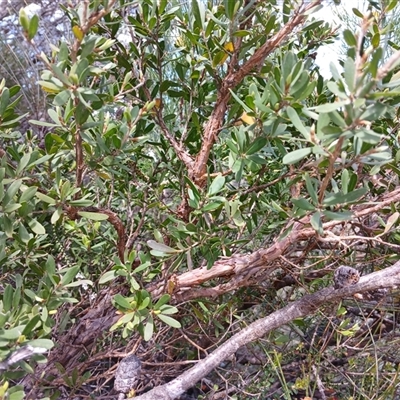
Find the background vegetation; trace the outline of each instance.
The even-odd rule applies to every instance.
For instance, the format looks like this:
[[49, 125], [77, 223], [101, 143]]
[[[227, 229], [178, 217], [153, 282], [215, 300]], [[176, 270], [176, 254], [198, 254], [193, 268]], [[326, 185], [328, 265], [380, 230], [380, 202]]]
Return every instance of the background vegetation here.
[[[323, 1], [156, 1], [94, 0], [57, 4], [57, 9], [44, 2], [36, 15], [21, 7], [0, 14], [4, 28], [19, 20], [18, 30], [10, 27], [2, 41], [2, 82], [0, 86], [0, 297], [0, 372], [0, 398], [118, 398], [112, 384], [118, 361], [133, 353], [142, 361], [142, 373], [132, 385], [130, 394], [140, 395], [180, 375], [251, 324], [297, 300], [332, 285], [333, 273], [340, 264], [350, 265], [363, 274], [386, 269], [399, 260], [399, 159], [398, 120], [400, 52], [388, 35], [394, 28], [397, 1], [370, 2], [370, 12], [353, 11], [359, 24], [342, 32], [346, 47], [342, 72], [331, 66], [332, 79], [323, 79], [314, 60], [318, 49], [338, 37], [338, 31], [312, 15]], [[373, 293], [331, 302], [270, 331], [259, 340], [242, 346], [185, 393], [186, 398], [213, 399], [290, 398], [391, 399], [398, 397], [398, 293], [393, 289], [384, 299]], [[30, 353], [16, 360], [9, 357], [27, 346]]]

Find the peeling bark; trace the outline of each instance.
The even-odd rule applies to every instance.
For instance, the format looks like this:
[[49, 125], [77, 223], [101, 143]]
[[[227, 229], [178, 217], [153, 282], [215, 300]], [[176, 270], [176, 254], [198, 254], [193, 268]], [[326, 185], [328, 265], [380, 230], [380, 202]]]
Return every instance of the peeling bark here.
[[[223, 123], [231, 95], [230, 91], [240, 84], [246, 76], [253, 72], [259, 71], [266, 57], [283, 43], [296, 27], [305, 21], [307, 12], [321, 4], [322, 0], [318, 0], [312, 2], [306, 6], [302, 6], [298, 8], [291, 19], [284, 25], [282, 29], [265, 42], [238, 70], [228, 67], [229, 72], [223, 80], [217, 95], [216, 105], [205, 127], [203, 137], [203, 143], [197, 156], [193, 167], [187, 165], [190, 178], [201, 187], [205, 185], [206, 179], [207, 164], [212, 147], [215, 142]], [[236, 57], [233, 57], [231, 62], [236, 63]]]
[[[290, 251], [292, 245], [301, 240], [306, 240], [315, 237], [316, 240], [325, 241], [333, 240], [329, 236], [319, 237], [309, 223], [309, 217], [304, 217], [296, 222], [290, 220], [283, 231], [292, 227], [291, 232], [281, 240], [277, 239], [269, 248], [260, 249], [250, 254], [235, 254], [230, 257], [224, 257], [217, 260], [211, 268], [201, 267], [184, 273], [180, 275], [173, 275], [170, 279], [171, 285], [159, 282], [149, 285], [146, 289], [151, 292], [153, 296], [161, 296], [165, 291], [165, 287], [175, 287], [172, 296], [179, 302], [186, 301], [207, 295], [211, 297], [219, 295], [250, 284], [252, 279], [257, 279], [258, 274], [272, 273], [278, 266], [273, 262]], [[386, 194], [379, 200], [374, 201], [370, 207], [364, 204], [353, 206], [354, 220], [371, 215], [392, 203], [400, 201], [400, 187], [393, 191]], [[193, 289], [193, 288], [211, 280], [222, 277], [231, 279], [227, 282], [220, 284], [213, 288], [206, 288]], [[343, 224], [343, 221], [330, 221], [323, 224], [324, 231], [327, 232], [335, 226]]]

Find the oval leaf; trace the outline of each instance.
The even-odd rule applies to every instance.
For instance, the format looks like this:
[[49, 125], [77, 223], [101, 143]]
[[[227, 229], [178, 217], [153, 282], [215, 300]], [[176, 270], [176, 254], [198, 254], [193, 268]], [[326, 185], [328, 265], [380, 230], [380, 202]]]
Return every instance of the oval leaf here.
[[154, 250], [158, 251], [162, 253], [176, 253], [180, 251], [175, 249], [174, 249], [162, 243], [157, 242], [153, 240], [148, 240], [147, 243], [148, 246]]
[[225, 177], [221, 175], [218, 175], [213, 181], [208, 191], [208, 195], [211, 196], [218, 193], [221, 190], [225, 183]]
[[283, 157], [283, 163], [286, 164], [293, 164], [301, 160], [307, 156], [311, 154], [312, 150], [311, 148], [302, 148], [304, 149], [299, 149], [294, 151], [287, 154]]
[[96, 221], [108, 220], [109, 216], [103, 213], [89, 212], [83, 211], [79, 211], [78, 214], [79, 215], [82, 217], [86, 218]]
[[162, 314], [158, 314], [157, 317], [165, 323], [170, 326], [174, 328], [181, 328], [181, 326], [180, 322], [171, 317]]

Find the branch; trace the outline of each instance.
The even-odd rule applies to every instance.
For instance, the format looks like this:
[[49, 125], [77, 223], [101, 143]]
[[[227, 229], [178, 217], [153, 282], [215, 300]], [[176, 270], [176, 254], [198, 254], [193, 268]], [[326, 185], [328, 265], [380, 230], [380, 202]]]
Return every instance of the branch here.
[[156, 118], [157, 122], [161, 129], [163, 134], [170, 144], [174, 149], [178, 158], [184, 163], [187, 169], [192, 168], [194, 163], [194, 159], [182, 145], [183, 144], [178, 142], [168, 129], [163, 118], [161, 108], [159, 108], [156, 114]]
[[88, 16], [87, 14], [89, 10], [89, 1], [85, 0], [82, 5], [83, 8], [82, 13], [81, 23], [78, 27], [80, 31], [77, 36], [75, 32], [75, 40], [71, 49], [71, 59], [74, 64], [77, 60], [78, 51], [84, 37], [95, 24], [102, 18], [112, 11], [111, 10], [116, 2], [116, 0], [110, 0], [106, 8], [104, 8], [99, 11], [94, 11]]
[[381, 68], [379, 68], [376, 79], [379, 80], [383, 79], [396, 65], [398, 65], [400, 58], [400, 50], [399, 50], [395, 52]]
[[222, 126], [226, 114], [228, 103], [231, 97], [230, 90], [234, 88], [248, 75], [254, 71], [258, 71], [265, 59], [271, 52], [281, 45], [297, 26], [304, 22], [306, 16], [306, 12], [321, 4], [322, 0], [316, 0], [304, 7], [297, 9], [294, 15], [281, 30], [265, 42], [243, 65], [240, 69], [236, 70], [229, 68], [230, 72], [226, 76], [223, 81], [217, 95], [216, 105], [205, 127], [202, 146], [197, 156], [193, 167], [189, 169], [189, 175], [192, 180], [200, 186], [203, 186], [206, 180], [204, 177], [206, 173], [206, 167], [212, 147]]
[[396, 264], [381, 271], [375, 272], [361, 278], [357, 284], [348, 286], [337, 290], [331, 287], [323, 289], [313, 294], [306, 295], [299, 300], [288, 304], [287, 306], [273, 313], [266, 317], [256, 321], [251, 324], [238, 333], [234, 335], [221, 346], [201, 361], [178, 377], [166, 384], [155, 388], [140, 396], [136, 397], [137, 400], [170, 400], [175, 399], [181, 395], [188, 389], [218, 366], [222, 362], [227, 359], [232, 355], [241, 347], [262, 337], [272, 330], [288, 323], [294, 319], [306, 316], [315, 313], [317, 309], [328, 304], [358, 293], [384, 288], [390, 288], [400, 284], [400, 260]]
[[[272, 273], [277, 267], [273, 262], [288, 251], [291, 246], [301, 240], [305, 240], [314, 237], [318, 240], [324, 241], [326, 239], [316, 237], [316, 232], [310, 225], [308, 215], [297, 222], [289, 221], [284, 230], [288, 229], [293, 225], [290, 233], [283, 239], [274, 243], [268, 248], [262, 248], [250, 254], [235, 254], [230, 257], [222, 257], [216, 261], [211, 268], [203, 267], [198, 268], [179, 275], [173, 275], [170, 279], [171, 286], [175, 288], [173, 295], [177, 301], [185, 301], [200, 297], [204, 294], [205, 289], [208, 296], [217, 295], [228, 292], [239, 287], [248, 285], [250, 280], [255, 277], [261, 272]], [[400, 187], [395, 190], [386, 194], [379, 200], [373, 201], [370, 205], [364, 204], [351, 208], [354, 214], [354, 220], [370, 215], [393, 203], [400, 201]], [[232, 277], [236, 277], [228, 281], [213, 288], [193, 290], [193, 286], [198, 286], [210, 280], [222, 277]], [[153, 296], [159, 296], [164, 292], [165, 286], [165, 282], [150, 285], [145, 289], [151, 292]], [[333, 220], [323, 224], [323, 229], [327, 232], [335, 226], [343, 224], [343, 221], [337, 221]]]
[[121, 261], [124, 262], [124, 254], [126, 246], [126, 238], [124, 225], [122, 221], [117, 214], [112, 211], [108, 209], [95, 207], [87, 207], [79, 208], [65, 205], [64, 210], [70, 219], [73, 220], [80, 218], [79, 211], [93, 212], [106, 214], [108, 216], [108, 220], [114, 227], [117, 232], [118, 237], [117, 244], [118, 255]]
[[[155, 115], [155, 119], [157, 123], [161, 129], [163, 135], [168, 141], [175, 151], [177, 156], [185, 165], [188, 170], [193, 167], [194, 161], [193, 157], [187, 151], [182, 144], [177, 141], [174, 136], [169, 130], [164, 120], [163, 115], [163, 105], [161, 101], [160, 107], [155, 107], [156, 114]], [[153, 101], [149, 88], [143, 85], [143, 89], [147, 99], [149, 102]]]

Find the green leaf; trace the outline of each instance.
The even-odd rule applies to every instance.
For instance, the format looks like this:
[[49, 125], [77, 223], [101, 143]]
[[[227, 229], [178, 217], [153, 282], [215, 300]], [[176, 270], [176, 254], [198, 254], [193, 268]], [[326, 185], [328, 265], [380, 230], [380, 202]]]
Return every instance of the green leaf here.
[[249, 36], [251, 33], [251, 31], [247, 30], [238, 30], [233, 33], [234, 38], [235, 37], [242, 37]]
[[353, 212], [349, 211], [335, 212], [333, 212], [326, 210], [322, 213], [330, 220], [334, 220], [343, 221], [351, 220], [352, 219], [354, 215]]
[[83, 199], [73, 200], [69, 201], [69, 205], [77, 207], [87, 207], [93, 205], [93, 201], [89, 199], [81, 198]]
[[374, 34], [371, 40], [371, 45], [372, 43], [373, 48], [376, 48], [375, 49], [379, 47], [380, 41], [380, 33], [378, 32]]
[[3, 199], [3, 206], [7, 205], [14, 197], [17, 192], [21, 186], [22, 182], [21, 178], [17, 180], [13, 181], [8, 188]]
[[48, 154], [46, 155], [41, 157], [31, 162], [27, 167], [28, 170], [34, 166], [39, 165], [43, 163], [44, 163], [54, 157], [52, 156], [54, 155], [48, 155]]
[[63, 286], [66, 288], [68, 288], [82, 286], [93, 286], [93, 282], [91, 280], [83, 279], [79, 279], [79, 280], [72, 282]]
[[154, 330], [154, 321], [152, 317], [150, 315], [147, 322], [145, 325], [143, 333], [143, 337], [145, 341], [149, 341], [152, 338]]
[[189, 205], [194, 208], [197, 209], [201, 198], [199, 190], [197, 188], [190, 179], [186, 176], [184, 176], [184, 180], [189, 187], [188, 191], [189, 197]]
[[204, 31], [205, 29], [204, 25], [205, 19], [205, 11], [203, 2], [200, 0], [192, 0], [192, 10], [195, 20], [195, 24], [193, 24], [201, 30], [199, 31]]
[[68, 284], [74, 279], [78, 272], [80, 268], [80, 266], [72, 266], [74, 267], [67, 268], [62, 270], [63, 274], [64, 273], [60, 282], [60, 285], [63, 286]]
[[54, 124], [43, 121], [29, 120], [29, 123], [35, 125], [46, 127], [57, 127], [60, 125], [58, 124]]
[[[52, 64], [51, 69], [54, 74], [61, 82], [67, 86], [71, 86], [72, 83], [68, 78], [58, 66], [54, 64]], [[82, 55], [81, 56], [82, 58]]]
[[159, 309], [164, 305], [169, 302], [170, 298], [170, 295], [168, 294], [163, 294], [161, 297], [154, 306], [154, 310], [158, 310]]
[[160, 307], [160, 310], [162, 314], [167, 315], [175, 314], [179, 311], [178, 310], [176, 307], [168, 305], [164, 305]]
[[147, 243], [148, 246], [154, 250], [155, 250], [162, 253], [178, 253], [181, 251], [172, 248], [162, 243], [157, 242], [153, 240], [148, 240]]
[[53, 225], [59, 220], [63, 213], [62, 207], [57, 207], [53, 214], [52, 214], [51, 218], [51, 222]]
[[54, 258], [50, 255], [49, 255], [46, 262], [45, 267], [45, 271], [46, 269], [47, 274], [51, 275], [55, 273], [55, 262]]
[[53, 101], [53, 103], [57, 106], [62, 106], [67, 103], [67, 102], [71, 97], [71, 92], [68, 90], [64, 90], [56, 95]]
[[354, 60], [350, 57], [347, 57], [347, 58], [344, 65], [344, 75], [345, 81], [351, 93], [353, 93], [355, 89], [356, 69]]
[[37, 325], [40, 326], [41, 324], [40, 319], [40, 315], [38, 314], [31, 318], [25, 327], [23, 331], [23, 335], [29, 335], [34, 330]]
[[7, 284], [3, 294], [3, 310], [6, 312], [10, 311], [11, 307], [12, 307], [12, 303], [14, 292], [14, 291], [13, 287], [9, 284]]
[[21, 207], [22, 205], [18, 203], [13, 203], [15, 204], [9, 204], [5, 207], [4, 208], [4, 213], [11, 213], [15, 211]]
[[328, 81], [330, 82], [327, 82], [327, 87], [331, 92], [337, 96], [342, 99], [347, 99], [348, 97], [348, 95], [346, 94], [344, 86], [342, 85], [339, 86], [338, 83], [332, 81]]
[[346, 29], [345, 31], [344, 29], [343, 35], [344, 39], [348, 46], [352, 47], [356, 47], [357, 45], [357, 41], [354, 35], [350, 30]]
[[99, 284], [104, 284], [115, 279], [117, 277], [116, 273], [117, 272], [113, 270], [105, 272], [102, 276], [101, 276], [99, 280]]
[[302, 148], [289, 153], [284, 156], [282, 162], [285, 164], [293, 164], [303, 159], [312, 153], [312, 149], [310, 148]]
[[235, 10], [236, 0], [224, 0], [224, 4], [225, 14], [230, 21], [233, 21], [235, 13]]
[[268, 161], [267, 159], [256, 154], [251, 154], [253, 155], [248, 155], [246, 158], [249, 160], [253, 161], [255, 163], [260, 165], [264, 165], [268, 163]]
[[318, 234], [322, 235], [323, 233], [323, 228], [321, 218], [321, 213], [318, 211], [313, 214], [310, 220], [310, 222], [312, 226]]
[[362, 140], [363, 142], [371, 144], [377, 144], [381, 141], [382, 137], [383, 136], [373, 131], [363, 128], [356, 132], [355, 137], [356, 137]]
[[[51, 93], [58, 93], [64, 88], [61, 86], [59, 86], [51, 82], [50, 82], [39, 80], [38, 83], [46, 92]], [[61, 126], [61, 124], [59, 120], [58, 121], [54, 121], [60, 126]], [[53, 111], [51, 109], [47, 111]]]
[[369, 191], [368, 188], [363, 187], [350, 192], [345, 194], [342, 192], [332, 194], [328, 194], [323, 201], [324, 206], [333, 206], [339, 204], [344, 204], [353, 202], [357, 200], [361, 197], [363, 196]]
[[389, 12], [393, 9], [394, 9], [397, 4], [398, 6], [398, 0], [392, 0], [389, 4], [385, 9], [385, 14]]
[[288, 106], [286, 110], [289, 118], [295, 127], [303, 136], [307, 141], [311, 141], [309, 130], [304, 126], [299, 117], [297, 113], [292, 107]]
[[242, 215], [241, 215], [240, 211], [238, 211], [232, 215], [232, 219], [236, 226], [240, 227], [244, 227], [246, 224], [246, 223], [243, 219]]
[[230, 89], [229, 90], [232, 96], [237, 102], [239, 104], [240, 104], [246, 113], [249, 113], [253, 111], [250, 107], [245, 104], [235, 92]]
[[36, 197], [40, 200], [52, 205], [54, 205], [56, 204], [56, 200], [40, 192], [36, 192]]
[[29, 19], [24, 8], [21, 8], [19, 12], [19, 22], [25, 32], [28, 32], [29, 30]]
[[113, 299], [115, 302], [116, 303], [123, 308], [128, 310], [132, 309], [132, 305], [129, 303], [127, 299], [120, 294], [119, 293], [115, 295]]
[[148, 307], [150, 303], [150, 297], [145, 297], [141, 303], [139, 304], [137, 309], [140, 311], [140, 310], [144, 310], [144, 309], [148, 308]]
[[246, 152], [247, 155], [250, 155], [255, 153], [262, 149], [267, 143], [267, 139], [263, 137], [259, 137], [254, 140], [254, 141], [250, 146]]
[[307, 172], [304, 176], [304, 177], [306, 184], [307, 191], [311, 198], [314, 204], [318, 204], [318, 196], [311, 179], [308, 173]]
[[2, 339], [11, 340], [15, 340], [19, 338], [22, 334], [24, 327], [25, 326], [18, 326], [13, 328], [2, 330], [4, 329], [0, 329], [0, 338]]
[[276, 13], [272, 13], [269, 18], [264, 28], [264, 35], [268, 35], [275, 27], [276, 17]]
[[38, 188], [34, 186], [33, 186], [25, 189], [20, 188], [23, 190], [23, 191], [19, 199], [19, 202], [22, 203], [29, 201], [32, 197], [34, 197], [36, 193]]
[[228, 55], [225, 51], [218, 51], [213, 57], [212, 64], [213, 68], [215, 68], [219, 65], [222, 65], [225, 61], [227, 59]]
[[283, 0], [282, 7], [282, 16], [283, 22], [285, 25], [288, 21], [291, 13], [291, 2], [288, 0]]
[[208, 196], [212, 196], [220, 192], [220, 191], [223, 187], [225, 183], [225, 177], [220, 174], [218, 175], [217, 175], [210, 186], [208, 190]]
[[381, 60], [383, 55], [383, 51], [381, 47], [380, 47], [376, 49], [376, 50], [373, 54], [371, 60], [369, 64], [369, 69], [373, 78], [376, 78], [378, 69], [379, 68], [379, 64]]
[[307, 211], [311, 211], [315, 210], [315, 206], [311, 204], [308, 200], [304, 198], [301, 198], [297, 199], [293, 198], [291, 200], [295, 206], [299, 208]]
[[136, 314], [136, 311], [135, 311], [124, 314], [117, 322], [116, 325], [120, 326], [128, 323], [133, 320]]
[[26, 244], [28, 243], [33, 236], [34, 235], [30, 234], [24, 226], [25, 225], [20, 224], [19, 227], [18, 231], [18, 235], [22, 242]]
[[29, 227], [31, 228], [33, 232], [40, 235], [44, 235], [46, 232], [46, 231], [42, 224], [37, 221], [36, 219], [32, 219], [29, 223]]
[[217, 209], [223, 204], [220, 202], [212, 202], [201, 208], [201, 211], [206, 212], [212, 211]]
[[320, 105], [314, 108], [316, 112], [323, 113], [329, 113], [335, 111], [340, 108], [347, 104], [348, 104], [348, 100], [341, 100], [343, 101], [339, 101], [332, 103], [328, 103]]
[[39, 18], [37, 14], [34, 14], [31, 19], [29, 23], [28, 34], [29, 41], [30, 40], [32, 40], [36, 34], [38, 30], [39, 22]]
[[364, 16], [358, 9], [354, 8], [352, 8], [352, 12], [357, 16], [362, 19], [364, 18]]
[[367, 107], [360, 117], [360, 120], [376, 121], [377, 120], [386, 112], [388, 108], [387, 106], [383, 104], [378, 102], [379, 103], [374, 103]]
[[177, 329], [181, 328], [181, 323], [175, 319], [166, 315], [160, 314], [158, 314], [157, 317], [162, 321], [168, 325], [174, 328], [178, 328]]
[[43, 348], [49, 350], [53, 348], [54, 347], [54, 343], [52, 340], [46, 339], [37, 339], [30, 341], [27, 343], [33, 347]]
[[0, 100], [0, 116], [3, 116], [9, 104], [10, 92], [8, 88], [4, 88], [1, 93]]
[[85, 218], [96, 221], [101, 221], [106, 220], [110, 217], [106, 214], [98, 212], [94, 212], [78, 211], [78, 215]]

